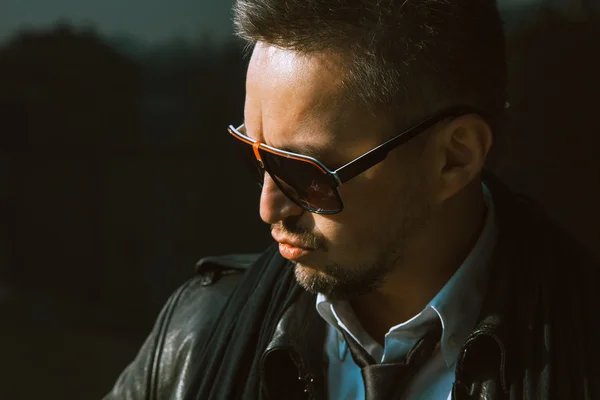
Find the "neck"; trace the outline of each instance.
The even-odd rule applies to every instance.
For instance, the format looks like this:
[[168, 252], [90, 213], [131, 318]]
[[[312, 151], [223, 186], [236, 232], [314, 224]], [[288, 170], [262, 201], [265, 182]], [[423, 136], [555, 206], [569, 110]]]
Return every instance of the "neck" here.
[[367, 332], [379, 343], [383, 343], [384, 337], [391, 327], [408, 320], [416, 315], [430, 302], [457, 270], [473, 248], [482, 230], [485, 214], [485, 206], [481, 189], [481, 184], [478, 180], [446, 202], [441, 210], [410, 246], [410, 250], [402, 260], [402, 265], [397, 265], [386, 279], [386, 283], [377, 290], [356, 298], [351, 301], [354, 312]]

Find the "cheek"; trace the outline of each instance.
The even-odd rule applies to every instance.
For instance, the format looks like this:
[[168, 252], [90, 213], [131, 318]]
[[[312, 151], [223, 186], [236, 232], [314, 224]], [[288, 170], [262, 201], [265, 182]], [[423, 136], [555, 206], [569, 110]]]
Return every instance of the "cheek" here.
[[334, 263], [342, 265], [346, 265], [351, 261], [357, 261], [357, 259], [368, 255], [365, 250], [373, 247], [371, 243], [372, 237], [373, 227], [368, 225], [368, 221], [358, 219], [349, 214], [346, 218], [342, 218], [341, 215], [335, 218], [328, 218], [318, 222], [317, 225], [320, 233], [327, 243], [327, 250], [325, 255], [327, 259], [327, 263]]
[[360, 184], [344, 185], [339, 188], [344, 204], [344, 210], [338, 214], [327, 216], [323, 215], [315, 218], [315, 226], [328, 243], [331, 250], [336, 248], [342, 251], [350, 251], [354, 248], [362, 247], [366, 243], [371, 243], [379, 238], [374, 237], [384, 231], [396, 206], [396, 200], [387, 193], [387, 189], [369, 182], [361, 182]]
[[391, 174], [384, 171], [377, 171], [376, 166], [361, 176], [357, 177], [356, 181], [350, 181], [347, 185], [343, 185], [339, 188], [341, 196], [344, 202], [344, 213], [352, 214], [354, 218], [373, 218], [378, 215], [388, 213], [390, 209], [394, 207], [397, 195], [402, 186], [403, 178], [397, 174]]
[[345, 185], [340, 186], [340, 193], [344, 202], [344, 210], [339, 214], [328, 216], [320, 216], [315, 222], [318, 229], [328, 241], [332, 242], [337, 239], [341, 243], [360, 245], [360, 243], [378, 241], [388, 232], [393, 221], [400, 221], [417, 211], [420, 205], [429, 202], [424, 176], [404, 176], [395, 169], [383, 171], [374, 177], [361, 176]]

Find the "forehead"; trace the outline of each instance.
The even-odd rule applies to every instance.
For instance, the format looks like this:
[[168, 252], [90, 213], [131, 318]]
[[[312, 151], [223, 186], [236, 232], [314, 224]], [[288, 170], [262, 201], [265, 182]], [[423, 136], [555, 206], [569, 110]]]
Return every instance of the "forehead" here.
[[373, 141], [375, 120], [370, 113], [357, 105], [347, 93], [343, 83], [343, 77], [340, 58], [326, 54], [307, 55], [258, 43], [253, 53], [248, 70], [246, 90], [245, 121], [248, 135], [275, 147], [290, 149], [311, 149], [315, 152], [337, 153], [361, 146], [361, 143]]

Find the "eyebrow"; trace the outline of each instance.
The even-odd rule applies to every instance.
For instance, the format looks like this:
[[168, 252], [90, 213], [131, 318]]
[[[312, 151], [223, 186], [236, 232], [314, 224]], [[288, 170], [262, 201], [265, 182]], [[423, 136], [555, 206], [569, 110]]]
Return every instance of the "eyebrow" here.
[[332, 149], [326, 149], [308, 144], [302, 144], [304, 145], [293, 146], [275, 147], [278, 149], [293, 153], [311, 157], [324, 164], [328, 169], [334, 170], [347, 164], [348, 160], [341, 159], [339, 154], [335, 153]]
[[312, 145], [308, 144], [302, 144], [300, 145], [288, 145], [279, 147], [271, 146], [278, 149], [289, 152], [303, 155], [315, 158], [318, 158], [319, 155], [323, 157], [323, 149], [317, 146]]
[[[336, 160], [329, 159], [332, 157], [331, 149], [328, 151], [322, 147], [315, 145], [307, 143], [292, 145], [275, 146], [264, 142], [261, 142], [271, 147], [288, 152], [306, 156], [314, 158], [328, 166], [338, 163]], [[246, 129], [245, 134], [248, 134]], [[245, 130], [245, 123], [244, 128]]]
[[[323, 156], [323, 148], [319, 146], [314, 145], [307, 143], [296, 145], [291, 145], [275, 146], [271, 144], [264, 142], [260, 142], [271, 147], [288, 152], [307, 156], [311, 157], [316, 158], [320, 155]], [[248, 134], [247, 129], [245, 134]], [[244, 126], [245, 129], [245, 123]]]

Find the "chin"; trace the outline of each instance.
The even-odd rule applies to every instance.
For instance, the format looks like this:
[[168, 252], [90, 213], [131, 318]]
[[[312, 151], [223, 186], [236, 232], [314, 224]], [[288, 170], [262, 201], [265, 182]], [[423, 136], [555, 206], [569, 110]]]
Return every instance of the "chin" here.
[[323, 271], [315, 267], [300, 263], [295, 263], [294, 268], [295, 276], [298, 282], [303, 286], [303, 282], [311, 282], [309, 281], [328, 279], [329, 275]]
[[361, 267], [350, 268], [332, 264], [318, 267], [300, 263], [295, 263], [294, 271], [297, 282], [306, 290], [312, 293], [319, 293], [324, 295], [330, 299], [342, 299], [369, 293], [380, 288], [385, 280], [386, 275], [390, 272], [390, 268], [385, 263], [379, 263], [374, 265], [369, 268]]
[[296, 264], [294, 270], [296, 279], [300, 286], [301, 286], [310, 293], [319, 294], [319, 293], [331, 298], [340, 296], [340, 283], [337, 278], [323, 271], [307, 265], [300, 264]]
[[329, 275], [322, 271], [314, 267], [299, 263], [296, 263], [294, 267], [295, 277], [299, 284], [307, 290], [311, 292], [317, 292], [316, 288], [321, 286], [324, 281], [328, 281], [332, 279]]

